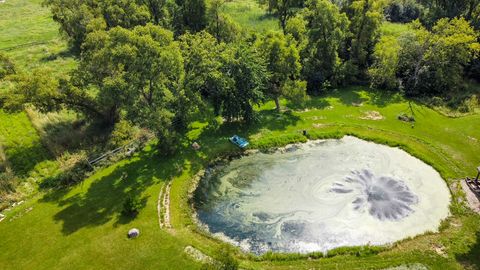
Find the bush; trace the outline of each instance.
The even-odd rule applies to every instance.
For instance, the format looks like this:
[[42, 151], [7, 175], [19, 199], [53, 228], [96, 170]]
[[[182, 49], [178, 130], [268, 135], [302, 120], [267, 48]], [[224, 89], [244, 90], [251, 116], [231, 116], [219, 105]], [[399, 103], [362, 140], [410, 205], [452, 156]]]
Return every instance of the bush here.
[[59, 165], [59, 173], [53, 176], [47, 178], [43, 180], [40, 184], [40, 188], [54, 188], [70, 186], [78, 183], [84, 180], [88, 175], [91, 169], [88, 163], [87, 157], [85, 152], [80, 152], [73, 154], [67, 152], [57, 160]]
[[307, 84], [305, 81], [300, 81], [296, 80], [296, 81], [289, 80], [285, 85], [283, 91], [284, 91], [284, 95], [292, 106], [297, 108], [301, 108], [305, 107], [306, 104], [310, 98], [309, 97], [306, 92]]
[[136, 196], [131, 195], [127, 197], [123, 204], [123, 207], [122, 214], [126, 216], [133, 216], [137, 215], [139, 211], [142, 207], [142, 203], [141, 199], [137, 196]]
[[413, 21], [417, 19], [421, 16], [423, 8], [421, 5], [414, 0], [392, 0], [389, 4], [385, 9], [384, 13], [388, 20], [392, 22], [398, 22], [405, 23]]
[[223, 244], [217, 251], [217, 256], [215, 256], [216, 261], [213, 263], [204, 265], [202, 269], [207, 270], [235, 270], [239, 269], [239, 263], [237, 259], [233, 256], [233, 252], [230, 246], [226, 244]]
[[137, 133], [138, 133], [138, 129], [132, 126], [129, 122], [125, 120], [122, 120], [117, 123], [116, 123], [114, 128], [110, 136], [109, 141], [110, 146], [114, 148], [120, 147], [125, 145], [132, 141]]

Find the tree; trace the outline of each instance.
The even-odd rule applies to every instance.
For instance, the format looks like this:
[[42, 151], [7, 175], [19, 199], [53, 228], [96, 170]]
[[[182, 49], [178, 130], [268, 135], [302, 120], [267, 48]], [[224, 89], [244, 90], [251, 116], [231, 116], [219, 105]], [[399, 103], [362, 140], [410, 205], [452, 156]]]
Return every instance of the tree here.
[[114, 110], [115, 106], [107, 103], [98, 96], [94, 96], [89, 93], [71, 84], [67, 79], [63, 78], [57, 79], [52, 77], [52, 70], [44, 68], [34, 69], [31, 74], [20, 73], [13, 78], [15, 85], [14, 89], [9, 93], [5, 102], [5, 108], [12, 110], [21, 110], [25, 104], [32, 104], [37, 109], [42, 112], [47, 112], [58, 111], [64, 108], [73, 110], [83, 114], [89, 120], [109, 125], [114, 122], [118, 112]]
[[[181, 51], [183, 56], [185, 75], [184, 86], [190, 93], [198, 93], [207, 100], [209, 100], [213, 106], [215, 114], [219, 116], [221, 109], [222, 97], [227, 90], [233, 88], [233, 80], [226, 74], [221, 72], [225, 61], [226, 49], [225, 44], [218, 43], [214, 37], [205, 31], [193, 34], [187, 33], [179, 37]], [[196, 103], [202, 104], [200, 101]]]
[[93, 0], [45, 0], [44, 4], [50, 7], [50, 9], [53, 15], [53, 20], [59, 23], [61, 32], [68, 37], [68, 41], [73, 50], [78, 53], [80, 52], [82, 44], [87, 34], [87, 25], [96, 17], [100, 16], [101, 12], [98, 8], [92, 8], [93, 4]]
[[4, 79], [6, 76], [11, 75], [16, 73], [16, 69], [14, 64], [5, 54], [1, 53], [0, 54], [0, 80]]
[[173, 152], [182, 133], [187, 127], [189, 114], [195, 111], [195, 102], [190, 102], [193, 97], [183, 86], [184, 69], [183, 60], [178, 44], [173, 39], [173, 33], [160, 27], [149, 24], [145, 26], [138, 26], [131, 30], [116, 27], [107, 32], [100, 33], [96, 32], [88, 36], [85, 45], [86, 51], [79, 68], [83, 86], [92, 85], [99, 89], [99, 95], [105, 98], [118, 101], [127, 113], [127, 117], [132, 121], [155, 132], [159, 140], [159, 145], [164, 152], [168, 154]]
[[208, 9], [208, 22], [207, 31], [213, 35], [214, 35], [218, 42], [232, 42], [238, 39], [241, 31], [241, 27], [230, 18], [229, 16], [222, 14], [221, 10], [226, 0], [212, 0]]
[[297, 15], [289, 19], [288, 20], [285, 29], [285, 34], [290, 34], [297, 41], [298, 45], [300, 47], [299, 51], [305, 47], [307, 38], [306, 36], [307, 32], [306, 24], [307, 24], [302, 14], [297, 14]]
[[370, 68], [368, 72], [371, 78], [371, 82], [372, 86], [384, 88], [389, 89], [397, 89], [399, 85], [398, 84], [397, 74], [399, 59], [400, 46], [396, 38], [389, 36], [384, 36], [380, 40], [376, 45], [373, 55], [374, 59], [374, 64]]
[[207, 25], [206, 9], [206, 5], [205, 0], [175, 0], [176, 8], [173, 12], [175, 17], [174, 18], [174, 27], [177, 34], [181, 34], [187, 31], [198, 32], [204, 29]]
[[457, 0], [453, 1], [445, 0], [420, 0], [420, 2], [428, 9], [422, 17], [422, 21], [429, 27], [433, 26], [435, 22], [442, 18], [447, 17], [447, 18], [464, 17], [469, 21], [473, 19], [474, 14], [480, 3], [480, 0]]
[[379, 35], [379, 31], [383, 18], [383, 9], [385, 5], [385, 0], [354, 0], [350, 6], [351, 20], [350, 30], [352, 34], [350, 53], [350, 59], [352, 62], [358, 69], [359, 74], [357, 74], [358, 79], [365, 78], [364, 73], [367, 69], [370, 63], [370, 57], [373, 52], [374, 47]]
[[127, 0], [101, 0], [98, 4], [108, 29], [118, 26], [125, 28], [132, 28], [139, 25], [144, 25], [150, 21], [150, 15], [148, 7], [139, 3], [135, 1]]
[[257, 46], [260, 52], [264, 57], [267, 63], [267, 70], [269, 71], [270, 75], [266, 92], [269, 97], [274, 99], [277, 111], [280, 111], [280, 106], [279, 99], [283, 92], [285, 83], [289, 80], [295, 80], [299, 74], [301, 68], [299, 52], [296, 47], [295, 42], [291, 36], [286, 36], [280, 33], [270, 32], [257, 42]]
[[269, 0], [268, 2], [269, 10], [275, 14], [279, 19], [281, 28], [285, 31], [286, 25], [288, 19], [295, 15], [296, 11], [300, 10], [303, 6], [304, 4], [304, 0]]
[[400, 36], [399, 43], [401, 48], [399, 56], [398, 73], [402, 81], [402, 85], [406, 94], [411, 96], [430, 95], [446, 95], [457, 92], [463, 86], [464, 67], [472, 60], [477, 57], [480, 50], [480, 45], [478, 42], [478, 35], [464, 18], [457, 19], [457, 18], [450, 20], [445, 18], [438, 21], [431, 32], [426, 29], [418, 22], [412, 24], [412, 30]]
[[305, 20], [307, 21], [308, 37], [308, 44], [303, 53], [304, 58], [303, 63], [303, 74], [307, 81], [307, 86], [309, 90], [317, 90], [324, 82], [329, 81], [335, 84], [337, 80], [338, 73], [343, 63], [339, 57], [339, 52], [344, 45], [345, 39], [348, 34], [349, 21], [345, 13], [340, 13], [339, 8], [328, 0], [309, 0], [306, 5]]
[[245, 44], [241, 43], [227, 49], [222, 61], [224, 62], [221, 69], [221, 73], [228, 76], [225, 85], [225, 89], [222, 94], [221, 101], [222, 115], [229, 121], [237, 119], [242, 119], [248, 123], [255, 121], [255, 113], [253, 109], [253, 105], [262, 103], [265, 98], [264, 93], [266, 89], [268, 80], [268, 74], [266, 65], [263, 59], [250, 44]]

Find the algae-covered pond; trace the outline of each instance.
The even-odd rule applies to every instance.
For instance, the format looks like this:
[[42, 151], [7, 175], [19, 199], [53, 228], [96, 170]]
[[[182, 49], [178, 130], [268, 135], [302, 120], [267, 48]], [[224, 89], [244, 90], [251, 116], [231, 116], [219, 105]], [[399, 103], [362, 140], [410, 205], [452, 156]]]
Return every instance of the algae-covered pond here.
[[238, 245], [245, 250], [260, 254], [267, 251], [290, 252], [302, 252], [325, 251], [338, 247], [389, 243], [429, 231], [436, 231], [440, 223], [449, 213], [450, 194], [445, 182], [433, 168], [402, 150], [350, 137], [337, 140], [314, 141], [299, 145], [294, 145], [269, 153], [255, 153], [209, 169], [195, 192], [194, 203], [199, 221], [207, 227], [210, 232]]

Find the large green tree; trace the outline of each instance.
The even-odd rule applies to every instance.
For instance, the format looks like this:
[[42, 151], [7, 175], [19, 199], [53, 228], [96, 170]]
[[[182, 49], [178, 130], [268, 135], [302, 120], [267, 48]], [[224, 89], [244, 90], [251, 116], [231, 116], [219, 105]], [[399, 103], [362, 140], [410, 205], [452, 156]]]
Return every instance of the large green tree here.
[[365, 77], [365, 72], [370, 64], [371, 62], [371, 57], [374, 48], [379, 36], [379, 31], [383, 18], [383, 11], [386, 1], [382, 0], [354, 0], [350, 6], [349, 14], [351, 14], [351, 21], [350, 30], [352, 34], [350, 42], [350, 60], [357, 69], [357, 76], [360, 80]]
[[412, 96], [439, 95], [456, 95], [464, 84], [465, 67], [468, 63], [477, 58], [480, 50], [480, 45], [477, 40], [479, 36], [464, 18], [450, 20], [445, 18], [438, 21], [431, 31], [428, 30], [417, 21], [410, 25], [411, 29], [400, 36], [397, 41], [390, 38], [385, 38], [377, 45], [375, 53], [376, 59], [374, 65], [370, 70], [374, 84], [389, 86], [393, 88], [395, 85], [394, 73], [401, 84], [396, 84], [404, 90], [407, 95]]
[[275, 101], [277, 111], [280, 111], [280, 104], [279, 99], [284, 91], [284, 87], [287, 81], [297, 79], [301, 69], [300, 58], [296, 45], [296, 43], [292, 36], [286, 36], [280, 33], [270, 32], [263, 37], [257, 42], [257, 46], [267, 63], [267, 70], [269, 71], [270, 75], [268, 82], [268, 86], [266, 90], [266, 94]]
[[265, 100], [265, 93], [268, 81], [268, 73], [265, 61], [263, 59], [251, 44], [239, 43], [234, 46], [230, 46], [225, 53], [221, 70], [222, 74], [226, 75], [230, 78], [221, 98], [222, 115], [229, 121], [241, 119], [251, 124], [255, 119], [255, 114], [253, 106], [259, 104]]
[[160, 27], [149, 24], [145, 26], [138, 26], [131, 30], [116, 27], [107, 32], [95, 32], [88, 36], [84, 45], [86, 49], [79, 69], [79, 77], [84, 87], [88, 85], [93, 86], [99, 90], [98, 94], [108, 99], [119, 101], [130, 120], [155, 132], [159, 140], [159, 144], [166, 153], [171, 153], [176, 145], [179, 138], [188, 125], [189, 113], [194, 112], [196, 102], [192, 102], [195, 95], [190, 95], [183, 86], [184, 71], [183, 66], [183, 59], [178, 45], [173, 38], [173, 33]]
[[307, 81], [309, 90], [317, 90], [327, 81], [335, 84], [338, 80], [339, 71], [343, 63], [339, 57], [339, 53], [344, 47], [344, 43], [348, 33], [349, 21], [345, 13], [341, 13], [338, 7], [329, 0], [311, 0], [306, 3], [305, 19], [307, 23], [308, 34], [308, 44], [303, 53], [303, 74]]
[[194, 32], [198, 32], [204, 29], [207, 25], [207, 9], [205, 0], [175, 0], [176, 8], [173, 12], [174, 20], [174, 27], [177, 34], [183, 33], [187, 31]]

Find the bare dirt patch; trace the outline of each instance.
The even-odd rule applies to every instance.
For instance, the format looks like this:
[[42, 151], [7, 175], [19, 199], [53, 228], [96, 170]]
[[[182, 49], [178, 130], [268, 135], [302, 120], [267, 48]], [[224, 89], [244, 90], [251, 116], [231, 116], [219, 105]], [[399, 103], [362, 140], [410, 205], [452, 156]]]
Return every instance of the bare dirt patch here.
[[480, 200], [478, 196], [472, 191], [464, 180], [460, 180], [461, 185], [463, 190], [465, 193], [468, 206], [474, 211], [479, 214], [480, 214]]
[[383, 114], [382, 116], [378, 111], [366, 111], [368, 112], [364, 112], [363, 116], [360, 117], [360, 119], [367, 120], [374, 120], [376, 121], [385, 119], [384, 118]]

